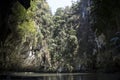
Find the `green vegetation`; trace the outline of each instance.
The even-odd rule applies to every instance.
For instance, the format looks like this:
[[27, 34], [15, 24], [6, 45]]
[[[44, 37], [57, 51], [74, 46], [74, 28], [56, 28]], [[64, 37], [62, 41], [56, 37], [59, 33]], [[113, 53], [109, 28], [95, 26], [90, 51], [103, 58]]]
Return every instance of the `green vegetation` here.
[[2, 30], [7, 32], [4, 33], [2, 37], [0, 33], [0, 38], [1, 38], [5, 38], [4, 39], [0, 41], [0, 70], [3, 71], [41, 71], [45, 72], [49, 71], [54, 72], [61, 72], [84, 71], [94, 72], [92, 71], [113, 72], [120, 71], [119, 67], [120, 67], [120, 31], [119, 24], [120, 26], [119, 17], [119, 12], [120, 14], [119, 6], [120, 2], [116, 0], [114, 2], [111, 0], [92, 0], [90, 5], [88, 5], [89, 0], [83, 0], [75, 2], [74, 1], [71, 7], [67, 6], [64, 8], [58, 8], [54, 15], [52, 15], [51, 11], [48, 4], [45, 0], [31, 0], [31, 6], [27, 9], [24, 8], [20, 3], [16, 1], [11, 4], [12, 6], [7, 10], [9, 10], [6, 14], [5, 19], [2, 24], [1, 15], [3, 15], [4, 14], [0, 14], [0, 27], [4, 25], [7, 29]]
[[111, 0], [93, 0], [93, 5], [91, 9], [92, 15], [94, 21], [93, 22], [93, 28], [96, 33], [98, 37], [102, 34], [105, 36], [104, 40], [105, 44], [101, 44], [103, 45], [99, 51], [98, 53], [99, 59], [98, 63], [97, 64], [98, 67], [102, 69], [100, 70], [107, 71], [119, 71], [120, 63], [120, 62], [117, 61], [120, 61], [120, 53], [119, 48], [120, 50], [120, 45], [119, 41], [120, 37], [119, 38], [120, 34], [119, 35], [120, 31], [120, 27], [119, 25], [120, 23], [120, 19], [119, 21], [120, 17], [119, 15], [120, 13], [120, 1], [115, 0], [114, 2]]

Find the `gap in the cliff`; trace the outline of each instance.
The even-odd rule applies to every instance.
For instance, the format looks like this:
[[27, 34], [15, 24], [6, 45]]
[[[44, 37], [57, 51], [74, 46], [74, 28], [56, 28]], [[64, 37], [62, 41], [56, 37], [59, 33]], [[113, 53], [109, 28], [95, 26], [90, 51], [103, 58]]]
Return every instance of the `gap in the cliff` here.
[[64, 8], [67, 6], [71, 6], [73, 1], [74, 2], [79, 1], [77, 0], [47, 0], [48, 3], [50, 7], [52, 14], [54, 15], [56, 11], [56, 9], [61, 7]]

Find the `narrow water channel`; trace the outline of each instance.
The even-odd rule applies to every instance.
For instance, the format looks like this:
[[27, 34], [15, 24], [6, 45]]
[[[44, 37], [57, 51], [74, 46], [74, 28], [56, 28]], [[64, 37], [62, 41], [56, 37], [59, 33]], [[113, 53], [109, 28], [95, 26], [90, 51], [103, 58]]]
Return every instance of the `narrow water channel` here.
[[112, 74], [108, 73], [110, 74], [95, 73], [35, 73], [29, 72], [26, 72], [22, 73], [14, 73], [4, 74], [0, 74], [0, 80], [120, 80], [120, 78], [119, 74], [114, 74], [110, 73]]

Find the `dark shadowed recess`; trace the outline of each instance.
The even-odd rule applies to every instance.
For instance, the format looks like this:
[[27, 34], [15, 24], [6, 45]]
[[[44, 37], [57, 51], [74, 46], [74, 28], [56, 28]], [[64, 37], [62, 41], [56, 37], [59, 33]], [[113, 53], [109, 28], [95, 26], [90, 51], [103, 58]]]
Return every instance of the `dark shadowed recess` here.
[[[11, 12], [10, 11], [12, 6], [17, 0], [1, 0], [0, 3], [0, 44], [3, 43], [4, 43], [4, 41], [6, 38], [11, 32], [7, 25], [7, 21], [8, 17]], [[26, 9], [28, 9], [30, 6], [30, 0], [18, 0], [25, 8]]]

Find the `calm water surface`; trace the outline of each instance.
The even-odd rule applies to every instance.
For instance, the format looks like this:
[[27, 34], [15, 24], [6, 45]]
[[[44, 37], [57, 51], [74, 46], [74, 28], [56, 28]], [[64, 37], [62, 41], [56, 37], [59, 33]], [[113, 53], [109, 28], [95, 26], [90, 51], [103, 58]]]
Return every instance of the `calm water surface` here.
[[10, 73], [6, 75], [7, 74], [1, 74], [0, 76], [0, 80], [120, 80], [120, 75], [118, 74], [111, 74], [113, 73], [109, 74], [103, 74], [101, 73], [102, 74], [98, 73], [100, 74], [94, 73], [88, 73], [90, 74], [86, 73], [60, 73], [62, 74], [58, 73], [55, 74], [51, 73], [44, 73], [46, 74], [42, 73], [44, 74], [40, 73], [25, 72], [23, 73]]

